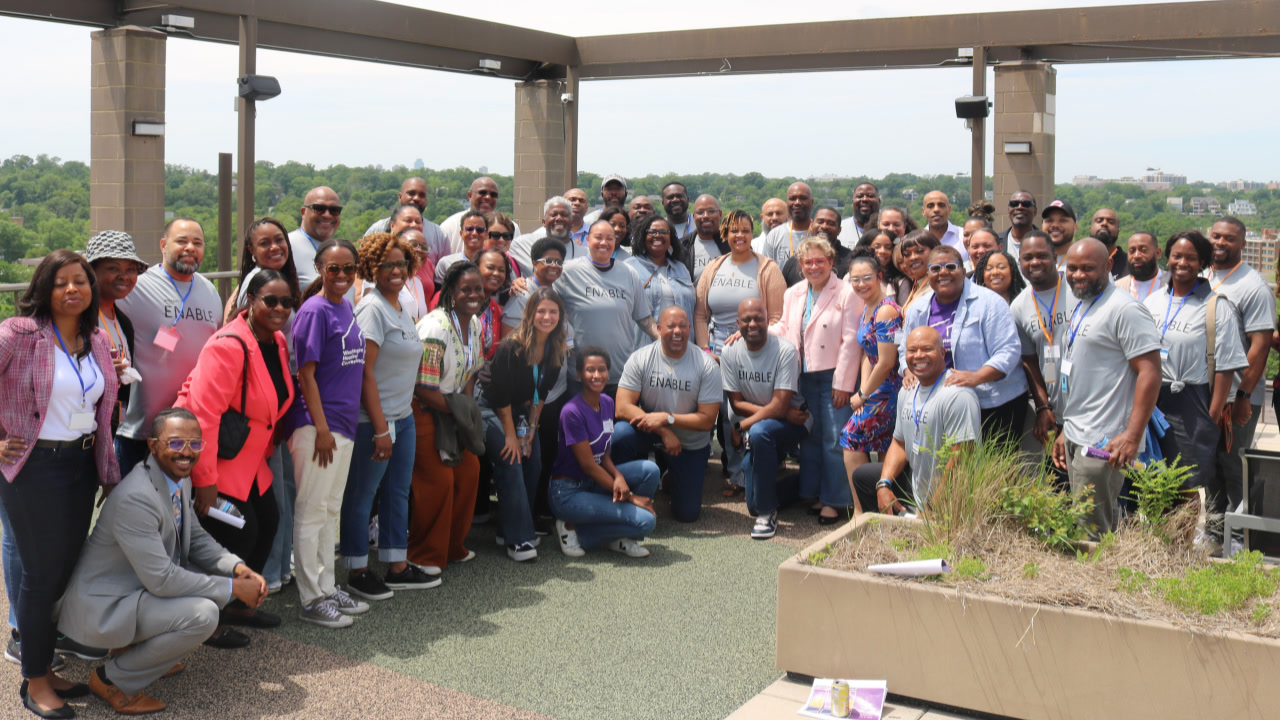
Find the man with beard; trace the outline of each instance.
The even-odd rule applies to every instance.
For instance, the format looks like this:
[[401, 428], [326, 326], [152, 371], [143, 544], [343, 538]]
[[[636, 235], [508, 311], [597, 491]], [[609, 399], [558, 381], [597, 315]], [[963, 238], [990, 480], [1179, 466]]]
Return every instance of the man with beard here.
[[785, 202], [778, 198], [771, 198], [762, 205], [760, 217], [761, 223], [761, 233], [751, 241], [752, 251], [763, 254], [764, 242], [769, 232], [785, 222], [787, 215], [787, 207]]
[[1074, 240], [1076, 229], [1076, 216], [1072, 207], [1069, 203], [1061, 200], [1055, 200], [1042, 212], [1043, 231], [1049, 235], [1055, 252], [1055, 268], [1061, 272], [1065, 267], [1067, 253]]
[[653, 203], [646, 195], [636, 195], [627, 206], [627, 211], [630, 222], [630, 226], [635, 227], [643, 218], [657, 214], [656, 213]]
[[[425, 180], [419, 177], [410, 177], [402, 183], [397, 200], [397, 206], [411, 205], [417, 208], [421, 214], [423, 227], [421, 231], [426, 241], [431, 262], [436, 263], [443, 257], [451, 253], [450, 243], [439, 225], [427, 219], [426, 214], [428, 203], [428, 188]], [[374, 222], [364, 233], [365, 237], [375, 233], [389, 233], [392, 219], [388, 217]]]
[[[578, 188], [570, 188], [564, 192], [563, 197], [569, 202], [572, 211], [569, 240], [581, 246], [585, 246], [587, 231], [589, 224], [583, 219], [587, 217], [588, 202], [586, 193]], [[528, 235], [532, 242], [547, 236], [546, 225], [537, 228]], [[597, 219], [600, 213], [596, 212]]]
[[304, 197], [304, 203], [300, 210], [300, 227], [289, 234], [288, 238], [300, 285], [304, 290], [318, 275], [315, 265], [315, 251], [320, 245], [334, 237], [340, 225], [343, 207], [339, 202], [339, 198], [331, 188], [321, 186], [309, 190]]
[[[841, 243], [843, 224], [839, 211], [832, 207], [824, 206], [814, 211], [810, 227], [813, 236], [825, 239], [837, 253], [832, 269], [841, 280], [847, 276], [853, 252], [851, 247]], [[782, 273], [788, 287], [802, 281], [804, 277], [799, 257], [789, 257], [782, 267]]]
[[[474, 180], [467, 193], [468, 207], [450, 216], [440, 226], [442, 230], [450, 241], [451, 253], [459, 253], [463, 251], [463, 244], [460, 225], [462, 216], [468, 211], [473, 210], [486, 214], [495, 210], [499, 199], [499, 191], [496, 182], [491, 178], [483, 176]], [[517, 223], [512, 232], [517, 236], [522, 235]]]
[[[1226, 432], [1218, 448], [1217, 461], [1218, 477], [1227, 479], [1226, 497], [1220, 492], [1216, 493], [1209, 511], [1215, 518], [1241, 503], [1243, 490], [1244, 453], [1251, 448], [1265, 394], [1263, 379], [1276, 317], [1276, 299], [1260, 274], [1242, 260], [1246, 229], [1240, 220], [1229, 215], [1217, 220], [1210, 228], [1209, 239], [1213, 246], [1212, 267], [1205, 274], [1211, 290], [1230, 300], [1239, 309], [1248, 367], [1236, 375], [1236, 389], [1229, 410], [1233, 427], [1231, 450], [1225, 448]], [[1221, 535], [1221, 526], [1218, 522], [1217, 533]]]
[[967, 251], [964, 246], [962, 237], [963, 231], [961, 227], [950, 222], [951, 206], [946, 193], [939, 191], [931, 191], [924, 196], [923, 203], [923, 214], [928, 230], [941, 245], [955, 248], [961, 255], [962, 261], [968, 263], [970, 259]]
[[222, 317], [222, 302], [213, 283], [197, 273], [204, 256], [205, 246], [203, 229], [197, 221], [187, 218], [176, 218], [168, 223], [160, 240], [162, 259], [139, 276], [134, 291], [116, 303], [133, 321], [135, 337], [134, 367], [143, 379], [132, 387], [128, 405], [117, 433], [117, 453], [122, 473], [127, 473], [148, 454], [147, 439], [154, 417], [159, 411], [172, 406], [182, 385], [193, 368], [207, 340], [216, 332]]
[[1022, 237], [1022, 252], [1019, 258], [1020, 269], [1029, 286], [1013, 301], [1010, 308], [1021, 340], [1023, 366], [1028, 378], [1035, 409], [1034, 435], [1039, 442], [1045, 443], [1061, 421], [1061, 399], [1059, 388], [1061, 358], [1055, 342], [1077, 302], [1070, 288], [1055, 268], [1055, 255], [1049, 236], [1040, 230], [1033, 230]]
[[1020, 190], [1011, 194], [1008, 213], [1012, 226], [998, 237], [1004, 248], [1015, 258], [1019, 257], [1021, 243], [1030, 231], [1038, 229], [1033, 223], [1037, 208], [1036, 198], [1029, 192]]
[[1126, 292], [1142, 303], [1150, 295], [1161, 287], [1168, 279], [1164, 271], [1159, 267], [1158, 260], [1161, 253], [1157, 239], [1150, 232], [1138, 231], [1128, 238], [1128, 254], [1127, 258], [1130, 274], [1116, 280], [1117, 287]]
[[722, 213], [718, 199], [708, 194], [702, 194], [695, 200], [693, 217], [696, 230], [680, 238], [686, 265], [696, 286], [704, 268], [709, 262], [722, 255], [731, 252], [728, 243], [720, 237], [720, 227]]
[[[623, 207], [628, 190], [625, 178], [615, 172], [604, 178], [600, 191], [602, 205], [583, 216], [583, 224], [588, 228], [599, 218], [604, 208], [615, 206]], [[635, 219], [631, 218], [633, 224]]]
[[811, 229], [811, 218], [813, 207], [812, 189], [805, 183], [797, 182], [788, 187], [786, 201], [789, 220], [775, 228], [766, 235], [761, 253], [775, 261], [779, 267], [783, 267], [803, 241], [809, 237]]
[[678, 238], [683, 238], [696, 230], [695, 220], [688, 214], [689, 201], [687, 189], [682, 182], [672, 182], [663, 187], [661, 194], [661, 201], [667, 219]]
[[1096, 211], [1091, 220], [1090, 235], [1104, 244], [1108, 250], [1112, 265], [1111, 276], [1114, 281], [1129, 275], [1128, 257], [1124, 250], [1117, 245], [1119, 226], [1118, 217], [1114, 210], [1103, 208]]
[[1160, 359], [1161, 339], [1148, 309], [1109, 282], [1110, 260], [1106, 246], [1094, 238], [1085, 238], [1072, 245], [1066, 256], [1066, 278], [1079, 302], [1053, 339], [1062, 359], [1059, 367], [1064, 429], [1056, 438], [1052, 454], [1054, 465], [1067, 470], [1072, 492], [1091, 487], [1095, 506], [1087, 520], [1091, 538], [1116, 530], [1120, 518], [1118, 502], [1125, 472], [1145, 446], [1146, 431], [1162, 382]]
[[571, 230], [573, 211], [571, 202], [563, 196], [555, 196], [544, 202], [543, 224], [541, 237], [533, 233], [517, 237], [510, 245], [509, 253], [519, 266], [521, 278], [533, 277], [535, 268], [531, 258], [532, 246], [542, 237], [553, 238], [564, 244], [566, 249], [563, 262], [588, 255], [585, 244], [573, 240]]
[[841, 234], [852, 248], [865, 230], [872, 228], [871, 219], [878, 214], [881, 204], [878, 188], [870, 182], [864, 182], [855, 187], [852, 198], [850, 217], [842, 221], [842, 230]]

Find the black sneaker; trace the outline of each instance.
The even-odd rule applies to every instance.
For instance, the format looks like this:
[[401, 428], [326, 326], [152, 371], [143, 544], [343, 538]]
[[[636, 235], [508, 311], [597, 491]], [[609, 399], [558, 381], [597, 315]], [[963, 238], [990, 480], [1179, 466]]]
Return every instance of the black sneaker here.
[[371, 600], [383, 600], [392, 598], [394, 594], [388, 586], [372, 572], [366, 569], [364, 573], [349, 575], [346, 587], [353, 594]]
[[56, 641], [55, 648], [56, 653], [73, 655], [83, 660], [92, 661], [102, 660], [108, 657], [108, 650], [105, 649], [95, 648], [79, 643], [61, 634]]
[[385, 579], [386, 587], [396, 590], [404, 590], [427, 589], [438, 587], [442, 582], [440, 577], [428, 574], [412, 564], [407, 564], [405, 570], [398, 573], [387, 572]]
[[[15, 637], [11, 637], [6, 647], [4, 655], [4, 659], [9, 662], [14, 664], [21, 665], [21, 645], [20, 640]], [[57, 672], [65, 668], [66, 662], [64, 658], [55, 652], [50, 663], [50, 670]]]

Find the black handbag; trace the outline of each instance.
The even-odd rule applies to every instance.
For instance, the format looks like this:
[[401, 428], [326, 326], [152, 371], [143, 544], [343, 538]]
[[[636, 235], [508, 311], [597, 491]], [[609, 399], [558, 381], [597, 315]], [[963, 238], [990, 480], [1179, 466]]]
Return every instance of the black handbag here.
[[242, 376], [241, 401], [241, 410], [237, 411], [233, 408], [229, 408], [221, 415], [219, 429], [219, 439], [217, 451], [217, 457], [223, 459], [234, 459], [241, 452], [250, 432], [249, 420], [244, 413], [247, 393], [247, 382], [249, 357], [246, 345], [242, 339], [232, 334], [224, 334], [217, 337], [227, 337], [235, 339], [241, 345], [244, 352], [244, 366]]

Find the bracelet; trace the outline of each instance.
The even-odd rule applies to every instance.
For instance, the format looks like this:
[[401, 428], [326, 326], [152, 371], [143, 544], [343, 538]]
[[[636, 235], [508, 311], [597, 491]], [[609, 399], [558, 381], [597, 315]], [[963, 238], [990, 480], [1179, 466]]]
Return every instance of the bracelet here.
[[1051, 407], [1047, 405], [1037, 406], [1034, 411], [1038, 414], [1044, 411], [1052, 411]]
[[881, 478], [876, 485], [877, 490], [884, 488], [892, 489], [892, 479], [886, 478]]
[[382, 433], [373, 435], [374, 439], [385, 437], [389, 437], [391, 433], [390, 427], [387, 431]]
[[1241, 389], [1238, 389], [1236, 395], [1236, 400], [1242, 399], [1246, 399], [1251, 397], [1251, 392], [1245, 391]]

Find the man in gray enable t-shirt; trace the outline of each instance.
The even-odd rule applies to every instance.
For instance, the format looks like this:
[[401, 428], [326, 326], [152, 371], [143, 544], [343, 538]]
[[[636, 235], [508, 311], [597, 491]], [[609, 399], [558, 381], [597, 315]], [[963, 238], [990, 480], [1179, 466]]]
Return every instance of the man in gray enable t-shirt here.
[[[906, 340], [905, 362], [919, 381], [915, 386], [900, 390], [893, 440], [881, 463], [865, 463], [855, 470], [852, 479], [861, 511], [901, 514], [907, 511], [899, 500], [905, 500], [914, 508], [926, 505], [945, 481], [947, 468], [937, 466], [937, 456], [945, 447], [952, 446], [956, 452], [967, 452], [981, 442], [981, 416], [977, 394], [971, 388], [946, 384], [949, 372], [945, 368], [945, 353], [942, 339], [936, 330], [926, 324], [911, 331]], [[905, 474], [909, 465], [910, 477]]]
[[768, 333], [768, 320], [763, 300], [753, 296], [739, 303], [736, 321], [742, 340], [726, 347], [721, 356], [723, 387], [728, 396], [731, 412], [733, 445], [742, 448], [747, 509], [757, 516], [751, 535], [753, 539], [769, 539], [776, 533], [777, 508], [799, 498], [798, 476], [790, 476], [791, 482], [778, 483], [778, 459], [781, 452], [799, 446], [812, 423], [799, 390], [799, 359], [795, 347], [785, 339]]
[[683, 309], [671, 305], [662, 312], [658, 326], [659, 340], [635, 352], [626, 362], [617, 390], [615, 415], [620, 421], [613, 430], [611, 457], [616, 465], [647, 458], [652, 450], [663, 452], [669, 469], [668, 489], [671, 495], [672, 515], [679, 522], [695, 522], [700, 514], [703, 484], [710, 454], [710, 431], [714, 426], [721, 403], [722, 389], [720, 368], [706, 353], [690, 343], [690, 322]]

